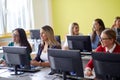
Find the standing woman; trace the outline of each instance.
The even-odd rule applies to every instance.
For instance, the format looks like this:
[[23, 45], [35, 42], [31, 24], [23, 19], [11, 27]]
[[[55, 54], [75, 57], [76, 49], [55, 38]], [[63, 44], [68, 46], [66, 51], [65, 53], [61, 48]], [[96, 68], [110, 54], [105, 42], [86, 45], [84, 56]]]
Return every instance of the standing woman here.
[[[79, 27], [78, 23], [74, 22], [71, 24], [70, 23], [69, 30], [69, 34], [66, 35], [69, 36], [73, 36], [76, 35], [74, 36], [79, 35], [77, 36], [83, 35], [83, 34], [79, 32]], [[67, 36], [63, 45], [62, 49], [67, 50], [68, 48], [69, 50], [68, 45]]]
[[40, 33], [41, 31], [40, 36], [42, 40], [42, 43], [40, 44], [38, 48], [38, 52], [36, 56], [31, 62], [32, 65], [35, 66], [41, 66], [46, 67], [50, 66], [48, 58], [48, 48], [54, 48], [61, 49], [61, 46], [59, 42], [57, 42], [54, 36], [54, 32], [52, 28], [53, 27], [51, 27], [47, 25], [46, 25], [42, 27], [40, 31]]
[[[12, 42], [9, 43], [8, 46], [23, 46], [27, 47], [27, 53], [29, 56], [30, 61], [31, 59], [30, 54], [32, 51], [32, 49], [27, 39], [26, 33], [25, 33], [24, 29], [21, 28], [17, 28], [13, 30], [12, 33]], [[3, 63], [5, 63], [4, 59], [5, 61], [5, 56], [3, 54], [3, 57], [0, 62]]]
[[103, 20], [99, 18], [98, 18], [94, 20], [92, 30], [92, 34], [90, 35], [91, 37], [92, 48], [93, 50], [97, 48], [97, 47], [100, 43], [99, 38], [102, 31], [105, 30], [105, 26]]

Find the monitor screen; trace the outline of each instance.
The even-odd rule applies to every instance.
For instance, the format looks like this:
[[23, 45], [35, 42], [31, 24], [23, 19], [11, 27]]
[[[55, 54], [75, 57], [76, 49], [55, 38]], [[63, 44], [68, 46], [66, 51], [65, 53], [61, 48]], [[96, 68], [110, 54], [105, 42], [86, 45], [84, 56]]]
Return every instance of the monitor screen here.
[[120, 35], [120, 28], [117, 28], [117, 35]]
[[[5, 59], [7, 64], [15, 66], [15, 70], [16, 69], [18, 65], [22, 65], [22, 67], [29, 68], [30, 68], [30, 64], [29, 55], [27, 53], [27, 47], [22, 47], [8, 46], [4, 46], [3, 49], [3, 51], [5, 55]], [[17, 74], [16, 72], [15, 74]]]
[[76, 50], [80, 50], [82, 52], [88, 52], [92, 51], [91, 43], [90, 36], [67, 36], [68, 46], [70, 49]]
[[61, 44], [61, 39], [60, 35], [55, 35], [55, 39]]
[[120, 43], [120, 35], [119, 36], [118, 35], [116, 39], [118, 40], [116, 41]]
[[116, 53], [110, 53], [96, 52], [92, 52], [92, 55], [94, 67], [95, 73], [97, 78], [101, 78], [103, 80], [103, 79], [110, 80], [113, 78], [119, 78], [118, 80], [120, 80], [120, 58], [120, 54]]
[[34, 30], [30, 30], [30, 35], [31, 39], [40, 39], [40, 29], [32, 29]]
[[79, 50], [68, 50], [54, 49], [48, 49], [48, 56], [51, 68], [53, 70], [59, 71], [64, 73], [65, 75], [66, 72], [70, 72], [68, 73], [73, 72], [76, 74], [73, 76], [84, 77], [83, 71], [83, 67], [82, 62], [81, 55]]
[[120, 28], [114, 28], [115, 31], [117, 36], [120, 35]]

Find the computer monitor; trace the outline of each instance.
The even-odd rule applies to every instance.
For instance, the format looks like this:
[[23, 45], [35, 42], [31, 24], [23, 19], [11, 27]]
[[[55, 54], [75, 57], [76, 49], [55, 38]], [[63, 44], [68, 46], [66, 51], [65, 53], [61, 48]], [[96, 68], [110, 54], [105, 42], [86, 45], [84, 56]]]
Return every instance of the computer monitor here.
[[59, 71], [63, 73], [63, 76], [64, 80], [66, 80], [67, 77], [66, 76], [67, 74], [66, 73], [74, 72], [76, 74], [74, 76], [80, 77], [84, 77], [83, 71], [83, 67], [82, 62], [81, 55], [79, 50], [68, 50], [54, 49], [48, 49], [48, 56], [50, 64], [52, 70]]
[[55, 35], [55, 39], [61, 44], [61, 39], [60, 35]]
[[118, 40], [116, 41], [120, 43], [120, 35], [119, 36], [118, 35], [116, 39]]
[[91, 43], [90, 36], [67, 36], [68, 46], [70, 49], [75, 50], [80, 50], [82, 52], [88, 52], [92, 51]]
[[30, 30], [30, 35], [31, 39], [40, 39], [40, 29], [34, 29]]
[[117, 36], [119, 36], [120, 34], [120, 28], [116, 28], [112, 29], [115, 30]]
[[110, 53], [96, 52], [92, 52], [92, 56], [93, 60], [94, 68], [97, 79], [98, 78], [102, 80], [120, 80], [120, 54], [116, 53]]
[[4, 46], [3, 49], [3, 51], [5, 55], [5, 59], [7, 64], [12, 65], [15, 67], [15, 75], [19, 75], [18, 74], [17, 70], [18, 72], [17, 68], [21, 66], [20, 65], [23, 67], [30, 69], [28, 68], [30, 68], [30, 64], [29, 55], [27, 53], [27, 47], [22, 47], [8, 46]]

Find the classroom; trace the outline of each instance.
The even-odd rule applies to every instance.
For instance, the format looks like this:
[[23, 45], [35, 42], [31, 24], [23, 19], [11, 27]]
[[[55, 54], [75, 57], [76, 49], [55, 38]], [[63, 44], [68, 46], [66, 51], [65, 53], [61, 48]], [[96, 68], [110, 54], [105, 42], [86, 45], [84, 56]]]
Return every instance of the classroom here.
[[[77, 80], [81, 79], [83, 80], [96, 79], [102, 76], [102, 80], [106, 79], [107, 80], [120, 80], [120, 74], [119, 70], [120, 65], [119, 60], [120, 62], [119, 54], [115, 55], [110, 53], [120, 53], [120, 48], [119, 44], [120, 40], [120, 10], [119, 12], [120, 4], [119, 6], [120, 0], [1, 0], [0, 3], [0, 74], [1, 72], [0, 80], [21, 80], [21, 78], [24, 80]], [[100, 70], [104, 76], [96, 70], [101, 69], [101, 65], [103, 65], [106, 59], [106, 57], [112, 58], [107, 60], [115, 63], [109, 63], [111, 69], [117, 69], [110, 72], [104, 73], [108, 71], [102, 70], [104, 71]], [[15, 70], [10, 72], [8, 68], [15, 67], [15, 69], [23, 67], [28, 67], [28, 64], [31, 69], [33, 67], [39, 71], [34, 72], [26, 71], [25, 73], [18, 75], [20, 70]], [[104, 62], [102, 63], [95, 63], [96, 58], [100, 58], [96, 60], [101, 60]], [[77, 33], [73, 32], [74, 26], [76, 26]], [[67, 68], [66, 65], [73, 66]], [[15, 75], [11, 75], [11, 72], [15, 73]], [[97, 27], [99, 27], [99, 31], [97, 31]], [[100, 64], [98, 66], [96, 68], [96, 64]], [[99, 55], [94, 55], [95, 52]], [[7, 54], [9, 53], [15, 53], [13, 54]], [[77, 59], [79, 55], [80, 59]], [[75, 62], [79, 62], [76, 65]], [[5, 63], [3, 69], [3, 63]], [[87, 70], [90, 71], [88, 74]], [[102, 67], [107, 67], [106, 65]], [[65, 69], [67, 71], [64, 73]], [[65, 79], [68, 77], [70, 79]], [[72, 69], [75, 67], [75, 70]], [[74, 75], [76, 75], [75, 77], [74, 79]], [[64, 53], [66, 54], [59, 54]], [[70, 60], [73, 59], [74, 61]], [[44, 53], [49, 53], [47, 54]], [[103, 53], [108, 53], [108, 54]]]

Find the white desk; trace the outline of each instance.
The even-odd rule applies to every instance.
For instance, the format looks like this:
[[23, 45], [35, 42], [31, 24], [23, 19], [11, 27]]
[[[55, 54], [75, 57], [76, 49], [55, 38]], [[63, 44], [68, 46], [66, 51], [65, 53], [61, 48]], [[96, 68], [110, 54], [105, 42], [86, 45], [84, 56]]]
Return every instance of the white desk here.
[[6, 69], [0, 69], [0, 80], [51, 80], [56, 76], [52, 77], [54, 76], [49, 76], [48, 73], [50, 72], [50, 68], [45, 68], [41, 69], [41, 71], [34, 73], [26, 73], [19, 75], [11, 75], [11, 73], [14, 73]]
[[[0, 80], [63, 80], [63, 79], [54, 75], [49, 75], [47, 74], [51, 71], [50, 68], [45, 68], [41, 69], [41, 71], [34, 73], [26, 73], [19, 75], [12, 75], [10, 74], [14, 72], [12, 72], [7, 69], [0, 69]], [[85, 80], [90, 80], [88, 79], [82, 79]]]

